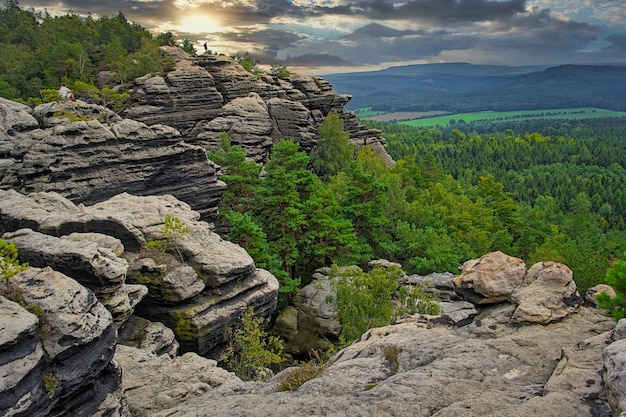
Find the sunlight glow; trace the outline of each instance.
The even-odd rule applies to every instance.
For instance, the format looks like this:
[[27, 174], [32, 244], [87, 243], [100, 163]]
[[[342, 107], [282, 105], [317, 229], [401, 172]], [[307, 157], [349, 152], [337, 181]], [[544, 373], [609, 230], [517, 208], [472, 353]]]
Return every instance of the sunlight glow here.
[[210, 33], [218, 30], [222, 27], [217, 20], [210, 18], [206, 16], [198, 15], [191, 15], [181, 18], [180, 23], [175, 27], [180, 31], [190, 33]]

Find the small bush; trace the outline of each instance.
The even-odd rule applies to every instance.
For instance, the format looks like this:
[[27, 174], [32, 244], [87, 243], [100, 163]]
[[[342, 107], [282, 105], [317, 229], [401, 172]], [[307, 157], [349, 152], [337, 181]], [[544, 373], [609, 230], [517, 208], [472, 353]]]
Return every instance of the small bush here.
[[272, 336], [267, 336], [262, 327], [264, 319], [260, 317], [254, 317], [253, 307], [249, 307], [241, 318], [241, 326], [233, 330], [228, 328], [228, 339], [229, 343], [221, 359], [226, 363], [230, 370], [243, 380], [259, 380], [268, 379], [266, 371], [268, 366], [283, 362], [283, 342], [278, 337]]
[[[607, 309], [615, 320], [618, 321], [625, 317], [626, 317], [626, 260], [620, 260], [616, 260], [610, 268], [608, 269], [606, 277], [606, 283], [614, 288], [616, 292], [616, 297], [611, 298], [607, 294], [603, 293], [596, 295], [596, 301], [599, 307], [602, 308]], [[626, 259], [626, 253], [623, 254]]]
[[19, 262], [17, 249], [13, 243], [7, 243], [2, 239], [0, 239], [0, 278], [7, 280], [16, 274], [24, 270], [28, 267], [28, 264]]

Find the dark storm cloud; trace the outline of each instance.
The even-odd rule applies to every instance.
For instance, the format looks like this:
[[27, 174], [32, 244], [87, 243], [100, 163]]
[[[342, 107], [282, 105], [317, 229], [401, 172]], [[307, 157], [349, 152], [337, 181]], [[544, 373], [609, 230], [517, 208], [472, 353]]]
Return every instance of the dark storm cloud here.
[[212, 2], [199, 6], [196, 10], [201, 13], [209, 15], [214, 14], [227, 26], [239, 26], [263, 24], [267, 24], [274, 18], [284, 16], [288, 16], [291, 18], [305, 18], [305, 10], [294, 6], [284, 0], [258, 0], [252, 5], [243, 5], [236, 1], [224, 2]]
[[371, 1], [360, 1], [337, 7], [315, 7], [313, 11], [315, 15], [333, 14], [346, 15], [369, 19], [392, 20], [400, 20], [413, 19], [444, 22], [461, 22], [488, 21], [506, 18], [525, 11], [526, 7], [526, 0], [489, 1], [485, 0], [416, 0], [405, 2], [391, 2], [383, 0], [373, 0]]
[[222, 40], [227, 41], [243, 43], [267, 45], [268, 50], [276, 51], [290, 46], [297, 41], [304, 39], [304, 37], [293, 33], [275, 29], [252, 30], [243, 28], [241, 31], [233, 32], [226, 32], [217, 34]]
[[626, 52], [626, 34], [612, 34], [605, 39], [612, 44], [608, 47], [604, 49], [607, 51]]

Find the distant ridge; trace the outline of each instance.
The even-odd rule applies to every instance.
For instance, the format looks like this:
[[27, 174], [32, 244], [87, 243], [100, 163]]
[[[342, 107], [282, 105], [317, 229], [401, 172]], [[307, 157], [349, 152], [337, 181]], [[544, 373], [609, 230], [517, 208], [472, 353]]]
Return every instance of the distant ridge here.
[[405, 111], [433, 111], [466, 112], [490, 110], [502, 111], [582, 107], [596, 107], [619, 111], [626, 111], [626, 63], [608, 64], [507, 66], [489, 65], [478, 65], [462, 62], [412, 65], [393, 67], [378, 71], [331, 74], [323, 76], [339, 92], [352, 95], [352, 101], [345, 107], [352, 109], [371, 107], [376, 111], [390, 112]]

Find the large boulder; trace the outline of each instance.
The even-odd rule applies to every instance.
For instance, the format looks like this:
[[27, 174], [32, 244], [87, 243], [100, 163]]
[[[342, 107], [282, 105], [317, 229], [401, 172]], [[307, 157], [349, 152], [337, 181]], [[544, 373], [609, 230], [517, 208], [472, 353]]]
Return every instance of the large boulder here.
[[552, 321], [559, 320], [575, 311], [583, 301], [574, 281], [572, 271], [565, 265], [553, 262], [540, 262], [533, 265], [525, 275], [523, 284], [511, 295], [511, 301], [518, 305], [513, 316], [513, 320], [546, 324]]
[[626, 320], [622, 319], [618, 323], [613, 333], [610, 343], [603, 352], [604, 374], [607, 396], [613, 415], [623, 417], [626, 413]]
[[123, 372], [123, 384], [129, 409], [134, 417], [148, 417], [159, 411], [169, 409], [185, 401], [201, 395], [223, 384], [231, 382], [241, 382], [235, 375], [217, 366], [216, 361], [204, 358], [194, 353], [189, 353], [172, 358], [167, 355], [158, 356], [144, 350], [118, 344], [115, 355], [115, 359], [120, 365]]
[[526, 265], [522, 259], [512, 257], [500, 252], [492, 252], [476, 260], [466, 262], [460, 275], [454, 279], [455, 291], [463, 296], [466, 300], [476, 304], [492, 304], [510, 300], [514, 290], [522, 284], [526, 271]]
[[116, 336], [111, 315], [89, 290], [64, 275], [49, 268], [29, 268], [12, 277], [3, 284], [3, 294], [17, 302], [8, 301], [5, 297], [0, 297], [2, 329], [0, 343], [3, 353], [0, 357], [0, 411], [1, 415], [26, 416], [66, 415], [71, 416], [96, 415], [127, 415], [120, 395], [121, 372], [112, 361]]

